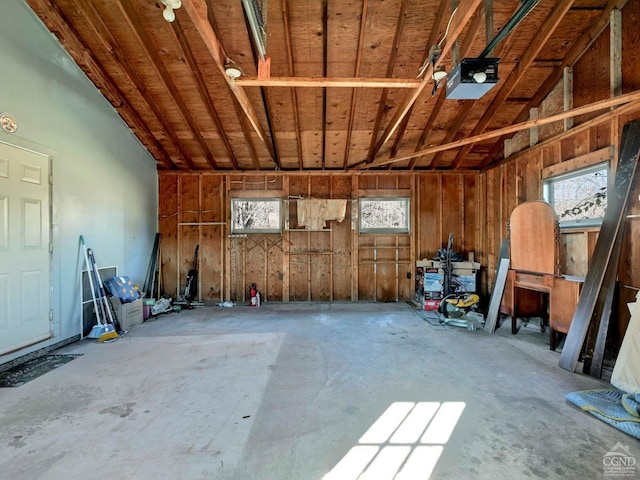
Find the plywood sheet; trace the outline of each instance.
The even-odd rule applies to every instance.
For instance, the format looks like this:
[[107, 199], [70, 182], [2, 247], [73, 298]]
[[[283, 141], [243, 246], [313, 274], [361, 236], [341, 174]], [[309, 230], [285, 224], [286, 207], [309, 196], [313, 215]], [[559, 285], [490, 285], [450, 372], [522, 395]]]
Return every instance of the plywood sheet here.
[[171, 175], [159, 175], [159, 189], [161, 193], [159, 197], [159, 230], [161, 234], [161, 247], [160, 251], [161, 259], [161, 273], [159, 281], [161, 288], [161, 293], [167, 293], [174, 296], [178, 289], [177, 278], [178, 230], [178, 183], [179, 177]]

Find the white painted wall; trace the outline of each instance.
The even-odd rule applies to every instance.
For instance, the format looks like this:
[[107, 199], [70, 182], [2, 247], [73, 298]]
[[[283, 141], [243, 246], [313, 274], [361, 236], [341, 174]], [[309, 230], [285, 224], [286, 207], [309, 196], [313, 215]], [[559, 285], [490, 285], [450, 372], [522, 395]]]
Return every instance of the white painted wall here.
[[[108, 102], [81, 71], [52, 35], [22, 0], [1, 0], [0, 6], [0, 111], [15, 115], [19, 125], [17, 133], [9, 135], [0, 129], [0, 141], [48, 154], [52, 159], [53, 185], [53, 211], [52, 302], [55, 338], [47, 343], [52, 344], [79, 334], [80, 303], [78, 280], [83, 258], [78, 237], [83, 234], [88, 245], [93, 248], [99, 266], [118, 265], [120, 274], [127, 274], [137, 283], [143, 283], [157, 227], [157, 175], [155, 162]], [[42, 344], [10, 356], [0, 357], [2, 363], [46, 345]]]

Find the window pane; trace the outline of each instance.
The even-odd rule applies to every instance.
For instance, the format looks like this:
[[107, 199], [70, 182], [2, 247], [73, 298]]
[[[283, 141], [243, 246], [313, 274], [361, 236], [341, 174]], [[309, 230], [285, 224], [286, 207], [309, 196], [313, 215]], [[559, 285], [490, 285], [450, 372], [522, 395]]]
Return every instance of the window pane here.
[[359, 203], [360, 207], [360, 231], [365, 232], [409, 232], [409, 198], [394, 198], [376, 199], [372, 198], [366, 199], [362, 198]]
[[607, 200], [607, 165], [600, 165], [561, 176], [547, 181], [548, 193], [548, 200], [553, 206], [561, 225], [592, 225], [600, 223], [606, 210]]
[[232, 199], [232, 232], [248, 232], [277, 233], [281, 232], [281, 199]]

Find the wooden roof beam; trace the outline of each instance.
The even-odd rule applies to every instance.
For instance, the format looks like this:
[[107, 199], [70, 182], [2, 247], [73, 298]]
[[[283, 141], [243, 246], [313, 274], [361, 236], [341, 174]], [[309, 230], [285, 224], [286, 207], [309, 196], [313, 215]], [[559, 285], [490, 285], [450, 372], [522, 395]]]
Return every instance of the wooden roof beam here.
[[[559, 0], [554, 6], [543, 24], [539, 29], [520, 58], [520, 60], [516, 65], [498, 91], [471, 134], [472, 136], [482, 133], [487, 127], [500, 107], [501, 107], [522, 77], [526, 74], [527, 70], [537, 56], [543, 49], [549, 39], [573, 4], [575, 0]], [[460, 165], [466, 155], [472, 149], [472, 145], [466, 145], [457, 155], [452, 165], [454, 169]]]
[[202, 38], [214, 61], [218, 67], [223, 77], [228, 84], [238, 103], [255, 131], [269, 153], [276, 166], [275, 155], [271, 141], [262, 127], [256, 113], [243, 88], [240, 86], [226, 74], [225, 67], [225, 61], [227, 56], [217, 35], [208, 20], [208, 8], [205, 0], [190, 0], [182, 3], [182, 8], [178, 12], [184, 10]]
[[[57, 32], [56, 37], [83, 70], [108, 99], [131, 128], [139, 132], [141, 141], [146, 141], [145, 145], [160, 164], [165, 168], [172, 168], [175, 164], [139, 115], [128, 102], [125, 95], [117, 86], [95, 57], [84, 44], [77, 33], [72, 28], [57, 6], [46, 0], [29, 0], [30, 7], [34, 10], [52, 32]], [[114, 54], [113, 48], [106, 48], [113, 56]], [[141, 94], [143, 100], [147, 101], [146, 97]], [[188, 162], [183, 158], [184, 163], [189, 166]], [[102, 41], [105, 38], [98, 35]]]
[[188, 108], [179, 93], [171, 77], [151, 40], [150, 39], [138, 15], [130, 2], [123, 0], [115, 0], [124, 19], [149, 59], [153, 67], [181, 113], [209, 164], [211, 168], [216, 169], [217, 165], [206, 142], [200, 133], [200, 129], [196, 124]]
[[452, 14], [452, 16], [447, 37], [442, 39], [442, 53], [435, 65], [429, 64], [424, 73], [421, 85], [410, 94], [405, 97], [401, 104], [396, 110], [396, 112], [374, 148], [373, 155], [374, 157], [380, 149], [393, 135], [405, 116], [430, 82], [424, 80], [431, 78], [433, 68], [439, 66], [443, 59], [451, 50], [455, 41], [462, 32], [468, 22], [472, 17], [482, 0], [462, 0], [460, 4]]
[[[441, 89], [437, 94], [437, 99], [435, 104], [431, 112], [426, 124], [415, 148], [414, 152], [420, 151], [424, 146], [428, 137], [433, 129], [433, 125], [440, 112], [446, 96], [444, 89]], [[414, 158], [412, 158], [408, 166], [409, 169], [414, 169], [415, 165], [418, 160], [418, 156]]]
[[[368, 0], [364, 0], [361, 13], [361, 20], [360, 24], [358, 46], [356, 58], [356, 62], [354, 76], [359, 77], [360, 73], [363, 49], [366, 23], [368, 8]], [[352, 135], [358, 91], [357, 89], [353, 89], [352, 93], [349, 117], [347, 131], [347, 136], [345, 146], [345, 151], [343, 163], [343, 169], [346, 170], [348, 166], [350, 147]], [[404, 3], [407, 0], [403, 0]]]
[[[290, 19], [289, 14], [288, 0], [282, 0], [282, 7], [285, 38], [287, 53], [287, 59], [289, 75], [295, 75], [295, 70], [293, 58], [293, 48]], [[303, 170], [302, 140], [300, 126], [297, 95], [295, 88], [291, 88], [291, 92], [293, 108], [296, 138], [298, 155], [298, 162], [299, 170]]]
[[[398, 19], [396, 23], [396, 29], [391, 53], [387, 65], [386, 76], [391, 78], [395, 65], [395, 61], [399, 47], [401, 35], [404, 24], [406, 8], [406, 1], [403, 1]], [[376, 114], [367, 157], [367, 162], [372, 162], [374, 157], [374, 151], [378, 134], [386, 106], [386, 102], [388, 94], [387, 87], [381, 93], [380, 100], [378, 103], [378, 110]], [[442, 5], [438, 11], [440, 15], [443, 10]], [[434, 37], [434, 29], [432, 29], [431, 36]], [[422, 81], [417, 79], [418, 87]], [[435, 24], [439, 23], [437, 19]], [[442, 4], [446, 0], [442, 0]]]
[[240, 78], [235, 81], [236, 85], [243, 87], [291, 87], [314, 88], [390, 88], [413, 89], [420, 87], [422, 82], [418, 79], [386, 78], [369, 78], [359, 77], [357, 73], [353, 78], [329, 77], [272, 77], [268, 79], [259, 79], [256, 77], [250, 77]]
[[[366, 164], [364, 160], [358, 165], [357, 169], [368, 169], [408, 160], [415, 157], [433, 154], [442, 151], [454, 149], [515, 133], [529, 128], [536, 127], [563, 120], [569, 118], [619, 106], [626, 104], [633, 104], [632, 107], [637, 108], [640, 106], [640, 89], [620, 96], [603, 100], [545, 117], [540, 117], [499, 129], [479, 134], [445, 144], [434, 146], [409, 155], [386, 161], [378, 161], [371, 164]], [[609, 113], [619, 114], [621, 112], [613, 111]], [[574, 133], [581, 126], [569, 132]]]
[[[323, 52], [322, 64], [323, 68], [323, 77], [327, 77], [328, 71], [328, 0], [322, 0], [322, 30]], [[322, 122], [321, 155], [321, 167], [324, 171], [326, 165], [327, 122], [327, 89], [322, 89], [322, 113], [320, 121]]]
[[[601, 14], [578, 39], [572, 46], [560, 63], [551, 74], [543, 83], [531, 99], [527, 101], [527, 106], [523, 108], [514, 121], [516, 123], [522, 122], [529, 118], [529, 110], [539, 106], [563, 77], [565, 67], [571, 66], [584, 54], [609, 24], [611, 11], [615, 9], [622, 9], [629, 0], [610, 0]], [[483, 163], [482, 166], [486, 166], [491, 163], [500, 150], [506, 137], [501, 137]]]
[[[441, 0], [434, 21], [433, 27], [431, 30], [429, 38], [426, 44], [421, 63], [422, 66], [428, 58], [431, 48], [436, 42], [439, 32], [438, 28], [442, 20], [446, 6], [449, 2], [446, 0]], [[395, 158], [405, 133], [411, 115], [413, 111], [413, 105], [407, 113], [397, 129], [396, 136], [390, 153], [389, 158]], [[431, 128], [436, 117], [442, 107], [444, 97], [439, 94], [435, 104], [431, 111], [430, 116], [426, 123], [418, 143], [422, 142], [422, 146], [431, 132]], [[410, 160], [409, 169], [413, 169], [417, 159], [415, 158]], [[372, 144], [374, 144], [377, 138], [377, 129], [372, 139]], [[374, 159], [368, 156], [368, 162]], [[420, 150], [416, 146], [415, 151]], [[389, 168], [393, 167], [390, 163]]]
[[[464, 101], [462, 107], [458, 112], [452, 124], [448, 129], [445, 137], [442, 143], [447, 143], [453, 140], [475, 104], [475, 101]], [[476, 35], [482, 24], [483, 14], [482, 16], [480, 8], [474, 16], [459, 52], [461, 58], [465, 57], [471, 48], [475, 39]], [[446, 96], [444, 91], [442, 91], [436, 105], [437, 110], [432, 111], [425, 129], [422, 134], [418, 142], [414, 151], [419, 151], [424, 145], [432, 129], [433, 123], [438, 116], [441, 108]], [[433, 167], [437, 166], [441, 157], [441, 153], [437, 153], [431, 160], [427, 167]], [[413, 169], [417, 161], [417, 157], [410, 162], [410, 168]]]
[[181, 24], [178, 17], [173, 23], [173, 32], [192, 73], [197, 85], [198, 92], [210, 116], [213, 121], [234, 169], [238, 171], [239, 167], [238, 162], [232, 147], [226, 134], [217, 111], [210, 96], [206, 85], [192, 50], [188, 43]]

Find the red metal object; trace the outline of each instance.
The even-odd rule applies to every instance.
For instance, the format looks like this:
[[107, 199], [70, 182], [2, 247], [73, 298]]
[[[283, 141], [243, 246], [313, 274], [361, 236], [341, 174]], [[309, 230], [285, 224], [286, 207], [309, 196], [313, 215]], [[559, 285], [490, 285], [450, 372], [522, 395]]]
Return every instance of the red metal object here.
[[250, 287], [250, 306], [259, 306], [260, 304], [260, 295], [257, 288], [256, 284], [252, 284]]
[[438, 310], [440, 304], [440, 300], [424, 300], [424, 310], [426, 310], [433, 311]]

